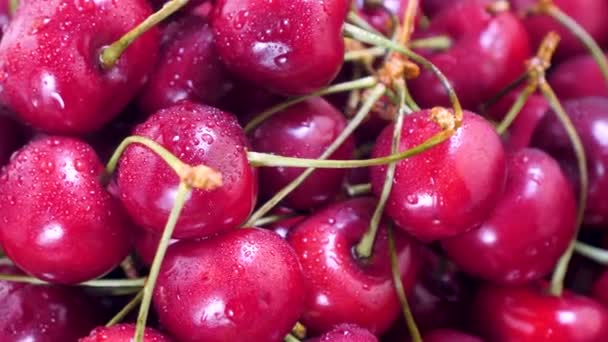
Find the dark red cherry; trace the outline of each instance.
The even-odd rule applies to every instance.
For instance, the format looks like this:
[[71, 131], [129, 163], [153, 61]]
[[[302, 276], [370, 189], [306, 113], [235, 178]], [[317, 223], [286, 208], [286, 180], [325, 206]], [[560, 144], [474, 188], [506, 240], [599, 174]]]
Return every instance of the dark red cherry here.
[[608, 306], [608, 272], [604, 271], [593, 283], [592, 288], [592, 295], [594, 299], [606, 306]]
[[442, 241], [443, 246], [448, 255], [461, 269], [469, 274], [497, 283], [512, 284], [524, 284], [541, 278], [550, 273], [574, 236], [576, 227], [576, 199], [568, 180], [563, 174], [558, 163], [542, 151], [535, 149], [524, 149], [510, 155], [507, 162], [507, 185], [504, 193], [492, 212], [478, 229]]
[[[103, 322], [96, 304], [77, 288], [72, 288], [57, 286], [44, 286], [5, 281], [0, 281], [0, 333], [0, 340], [8, 342], [28, 341], [39, 342], [76, 342], [79, 338], [84, 336], [95, 326]], [[3, 264], [0, 268], [0, 274], [23, 274], [13, 266]]]
[[453, 6], [456, 2], [463, 1], [461, 0], [454, 0], [450, 1], [440, 0], [421, 0], [421, 4], [423, 11], [425, 15], [431, 18], [442, 11], [447, 7]]
[[[354, 254], [353, 249], [367, 230], [376, 204], [372, 198], [358, 198], [335, 204], [312, 215], [302, 222], [289, 233], [288, 240], [296, 252], [303, 267], [307, 292], [305, 302], [305, 310], [300, 320], [311, 332], [321, 333], [329, 331], [337, 324], [348, 323], [356, 324], [377, 335], [389, 328], [400, 312], [399, 302], [393, 285], [388, 249], [388, 238], [386, 226], [382, 225], [376, 239], [371, 260], [359, 260]], [[412, 288], [419, 269], [418, 248], [412, 239], [400, 234], [396, 234], [396, 245], [401, 274], [405, 290], [409, 292]]]
[[[608, 13], [608, 2], [601, 0], [553, 0], [553, 3], [580, 25], [600, 44], [608, 42], [608, 25], [605, 20], [604, 13]], [[530, 36], [530, 41], [533, 47], [537, 47], [548, 32], [555, 31], [561, 38], [559, 45], [556, 51], [556, 59], [560, 59], [587, 51], [583, 44], [567, 29], [552, 18], [546, 15], [526, 16], [523, 22]], [[536, 5], [536, 0], [511, 0], [512, 5], [516, 11], [524, 12], [532, 6]]]
[[302, 271], [295, 253], [282, 238], [270, 231], [251, 228], [231, 231], [199, 242], [180, 241], [169, 248], [161, 269], [154, 295], [154, 303], [163, 326], [179, 340], [212, 342], [221, 341], [238, 341], [244, 338], [253, 341], [281, 341], [292, 328], [302, 313], [305, 290]]
[[270, 225], [268, 228], [276, 233], [281, 237], [286, 238], [290, 230], [297, 226], [301, 222], [305, 219], [305, 216], [296, 216], [281, 220]]
[[326, 85], [337, 75], [343, 62], [344, 46], [341, 31], [350, 3], [346, 0], [309, 1], [305, 0], [217, 0], [213, 20], [213, 27], [218, 51], [226, 66], [238, 76], [279, 93], [292, 95], [309, 93]]
[[[333, 142], [341, 133], [347, 124], [345, 116], [322, 98], [314, 98], [290, 107], [272, 117], [260, 125], [251, 135], [251, 143], [254, 151], [301, 158], [318, 158]], [[338, 169], [325, 169], [316, 171], [284, 200], [284, 204], [291, 208], [304, 210], [318, 207], [331, 201], [340, 190], [346, 171]], [[269, 198], [304, 172], [303, 168], [272, 167], [260, 169], [260, 190], [263, 197]], [[337, 151], [332, 154], [331, 159], [351, 159], [355, 148], [353, 138], [348, 138]]]
[[44, 137], [31, 142], [17, 152], [0, 177], [0, 236], [5, 253], [15, 264], [28, 273], [47, 281], [66, 284], [83, 282], [102, 276], [118, 265], [127, 255], [132, 246], [130, 223], [119, 203], [103, 187], [100, 181], [103, 171], [103, 166], [90, 146], [76, 139], [59, 137]]
[[[598, 97], [587, 97], [589, 98], [574, 99], [563, 102], [564, 108], [570, 117], [583, 143], [587, 159], [588, 167], [589, 184], [585, 219], [585, 223], [590, 226], [603, 227], [608, 223], [608, 175], [606, 171], [608, 167], [608, 115], [608, 98]], [[564, 129], [554, 113], [549, 112], [540, 124], [533, 138], [534, 145], [545, 150], [559, 161], [575, 187], [579, 186], [577, 165], [573, 149]]]
[[[526, 103], [510, 126], [507, 133], [503, 135], [506, 149], [513, 151], [517, 151], [530, 145], [534, 132], [537, 127], [549, 108], [548, 103], [543, 95], [534, 94], [529, 97]], [[496, 120], [501, 121], [507, 113], [519, 95], [519, 91], [513, 91], [504, 97], [494, 105], [490, 107], [488, 113], [491, 118]]]
[[608, 86], [602, 74], [598, 65], [590, 54], [585, 54], [570, 58], [557, 65], [549, 75], [548, 78], [549, 83], [553, 88], [560, 100], [564, 100], [592, 96], [599, 96], [608, 97]]
[[[89, 335], [79, 340], [79, 342], [132, 342], [135, 334], [135, 324], [119, 324], [108, 327], [103, 326], [95, 328]], [[172, 342], [172, 339], [150, 327], [146, 327], [143, 340], [145, 342]]]
[[213, 35], [210, 25], [204, 19], [197, 16], [187, 16], [169, 24], [164, 28], [163, 43], [157, 65], [154, 69], [147, 84], [140, 94], [138, 101], [139, 107], [146, 113], [153, 113], [160, 109], [168, 107], [182, 100], [188, 100], [214, 106], [218, 105], [223, 96], [232, 88], [232, 84], [218, 57], [215, 47]]
[[[144, 265], [149, 267], [152, 263], [155, 255], [157, 251], [160, 240], [160, 236], [152, 232], [145, 230], [140, 229], [136, 229], [134, 235], [134, 243], [135, 251], [139, 261], [141, 261]], [[170, 239], [169, 245], [170, 245], [180, 240]]]
[[137, 39], [125, 52], [114, 68], [104, 71], [100, 66], [100, 50], [119, 38], [151, 14], [150, 4], [144, 0], [74, 2], [61, 0], [27, 1], [21, 3], [0, 44], [0, 101], [14, 111], [26, 122], [37, 129], [52, 133], [73, 134], [87, 133], [99, 129], [119, 113], [137, 93], [155, 62], [159, 41], [157, 29], [153, 29]]
[[306, 340], [308, 342], [378, 342], [378, 338], [374, 335], [368, 330], [355, 325], [349, 324], [343, 324], [337, 326], [330, 331], [326, 333], [319, 337]]
[[[135, 128], [134, 134], [152, 139], [163, 146], [188, 165], [206, 165], [221, 173], [223, 185], [213, 190], [194, 190], [186, 203], [178, 221], [174, 234], [175, 238], [191, 238], [202, 237], [234, 228], [240, 225], [252, 211], [257, 197], [257, 171], [249, 165], [246, 154], [248, 143], [243, 131], [233, 115], [211, 107], [187, 102], [183, 102], [162, 110], [153, 115], [145, 122]], [[138, 225], [159, 235], [163, 230], [173, 205], [179, 178], [171, 168], [158, 156], [146, 147], [133, 145], [127, 149], [120, 160], [117, 176], [118, 188], [122, 202], [132, 218]]]
[[[526, 59], [530, 57], [529, 43], [527, 33], [518, 18], [508, 10], [494, 14], [487, 10], [490, 0], [462, 0], [444, 9], [433, 18], [428, 29], [419, 34], [423, 37], [441, 35], [449, 35], [453, 41], [451, 48], [438, 52], [428, 54], [428, 58], [442, 71], [452, 84], [464, 108], [472, 110], [511, 82], [524, 71]], [[430, 107], [438, 105], [449, 105], [449, 99], [439, 81], [430, 71], [424, 71], [419, 77], [411, 82], [411, 89], [414, 97], [422, 107]], [[473, 69], [476, 76], [470, 75]]]
[[[370, 1], [360, 0], [356, 0], [356, 6], [358, 10], [358, 14], [362, 16], [370, 25], [380, 32], [387, 36], [391, 36], [395, 28], [394, 25], [400, 25], [406, 11], [409, 0], [388, 0], [374, 1], [380, 4], [370, 4]], [[393, 23], [392, 15], [399, 22]]]
[[[506, 176], [504, 151], [500, 139], [491, 125], [483, 118], [465, 110], [463, 124], [450, 139], [418, 155], [398, 162], [392, 189], [386, 208], [388, 215], [405, 231], [424, 241], [431, 241], [457, 235], [474, 228], [480, 224], [495, 205], [502, 194]], [[431, 110], [423, 110], [405, 117], [399, 151], [416, 146], [442, 130], [431, 118]], [[394, 124], [386, 127], [377, 140], [372, 153], [373, 157], [385, 156], [390, 154]], [[380, 194], [386, 176], [386, 166], [371, 167], [372, 188], [376, 194]]]
[[559, 297], [546, 294], [546, 285], [536, 283], [528, 286], [503, 287], [488, 285], [478, 292], [475, 302], [475, 327], [487, 341], [498, 342], [516, 341], [521, 342], [540, 342], [544, 341], [559, 342], [596, 342], [608, 340], [608, 310], [594, 300], [566, 291]]
[[423, 340], [426, 342], [484, 342], [481, 338], [465, 333], [459, 331], [448, 329], [439, 329], [426, 334], [425, 333]]
[[20, 126], [14, 120], [0, 111], [0, 166], [5, 165], [8, 161], [13, 152], [20, 146], [24, 139]]

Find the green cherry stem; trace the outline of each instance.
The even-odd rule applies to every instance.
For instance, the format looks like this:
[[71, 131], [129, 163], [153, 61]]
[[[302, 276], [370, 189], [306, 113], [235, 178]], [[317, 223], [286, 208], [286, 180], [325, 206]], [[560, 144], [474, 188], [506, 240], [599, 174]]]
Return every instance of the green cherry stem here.
[[178, 187], [173, 207], [171, 211], [167, 222], [164, 228], [149, 274], [148, 278], [143, 288], [143, 296], [137, 319], [136, 330], [134, 338], [134, 342], [143, 342], [144, 332], [151, 303], [153, 292], [159, 273], [162, 262], [164, 258], [172, 235], [182, 210], [191, 191], [191, 189], [183, 180]]
[[378, 83], [376, 77], [369, 76], [356, 80], [333, 85], [307, 95], [287, 100], [270, 108], [255, 116], [244, 128], [245, 132], [249, 133], [260, 124], [275, 114], [291, 106], [311, 98], [342, 92], [360, 89], [370, 88], [374, 86]]
[[348, 196], [353, 197], [367, 194], [371, 193], [371, 183], [364, 183], [366, 184], [346, 185], [345, 184], [345, 189]]
[[560, 258], [555, 269], [551, 280], [550, 289], [551, 295], [560, 296], [563, 291], [564, 281], [567, 271], [568, 266], [573, 254], [577, 237], [584, 218], [588, 187], [588, 173], [586, 157], [582, 142], [570, 118], [563, 108], [557, 97], [548, 83], [543, 79], [539, 84], [540, 89], [546, 99], [565, 129], [571, 142], [577, 158], [577, 164], [580, 176], [580, 184], [578, 204], [576, 232], [574, 238], [565, 252]]
[[115, 66], [121, 56], [128, 47], [139, 37], [156, 25], [186, 5], [190, 0], [169, 0], [156, 12], [151, 15], [135, 27], [109, 46], [103, 48], [100, 55], [100, 63], [102, 67], [107, 70]]
[[[136, 279], [105, 279], [93, 280], [73, 285], [74, 286], [93, 288], [126, 288], [130, 287], [137, 288], [143, 286], [146, 278], [138, 278]], [[7, 274], [0, 274], [0, 280], [5, 281], [24, 283], [36, 285], [54, 285], [52, 284], [33, 277], [27, 276]]]
[[14, 15], [18, 8], [20, 3], [20, 0], [8, 0], [8, 12], [11, 17], [14, 16]]
[[416, 112], [421, 110], [420, 106], [416, 103], [411, 94], [407, 85], [406, 81], [403, 86], [404, 87], [405, 103], [409, 108]]
[[143, 291], [141, 290], [114, 316], [105, 326], [108, 327], [112, 326], [122, 321], [141, 301], [143, 296]]
[[291, 334], [287, 334], [284, 339], [284, 342], [301, 342], [300, 340]]
[[495, 104], [506, 95], [513, 90], [517, 88], [529, 79], [528, 72], [525, 72], [520, 75], [513, 81], [509, 84], [503, 88], [480, 106], [481, 112], [485, 112], [485, 110]]
[[275, 215], [264, 217], [256, 221], [254, 224], [255, 227], [262, 227], [282, 220], [291, 218], [295, 216], [297, 216], [293, 214], [290, 214], [286, 215]]
[[402, 310], [411, 338], [412, 342], [421, 342], [423, 341], [409, 305], [402, 281], [399, 266], [399, 262], [396, 253], [394, 234], [393, 228], [391, 224], [388, 225], [388, 241], [393, 281], [401, 306]]
[[449, 36], [445, 35], [438, 35], [432, 37], [416, 39], [410, 41], [408, 46], [413, 49], [430, 49], [438, 51], [443, 50], [449, 49], [453, 44], [453, 40]]
[[374, 47], [370, 48], [358, 50], [347, 51], [344, 56], [344, 61], [346, 62], [359, 60], [363, 59], [367, 59], [371, 57], [380, 57], [385, 55], [387, 50], [381, 47]]
[[378, 35], [383, 35], [366, 21], [368, 20], [363, 19], [355, 10], [351, 10], [348, 14], [347, 17], [347, 21], [367, 31], [372, 32]]
[[602, 265], [608, 265], [608, 250], [589, 245], [579, 241], [576, 241], [574, 247], [575, 251], [579, 254]]
[[[335, 152], [363, 121], [367, 116], [375, 104], [386, 91], [386, 87], [381, 84], [377, 84], [371, 91], [368, 97], [358, 112], [349, 122], [345, 128], [336, 139], [318, 159], [312, 159], [318, 162], [325, 160]], [[278, 192], [255, 212], [251, 216], [244, 226], [246, 227], [250, 226], [265, 215], [290, 193], [301, 184], [314, 172], [316, 166], [307, 164], [307, 162], [298, 162], [298, 165], [308, 168], [289, 184]], [[249, 161], [252, 166], [259, 166], [264, 165], [268, 158], [272, 159], [277, 156], [271, 154], [267, 154], [252, 152], [247, 153]], [[301, 161], [306, 159], [293, 158], [289, 158], [297, 161]]]
[[528, 99], [537, 89], [537, 85], [533, 82], [528, 84], [518, 96], [513, 104], [503, 119], [500, 123], [496, 128], [497, 133], [500, 135], [504, 134], [516, 118], [517, 116], [525, 105]]

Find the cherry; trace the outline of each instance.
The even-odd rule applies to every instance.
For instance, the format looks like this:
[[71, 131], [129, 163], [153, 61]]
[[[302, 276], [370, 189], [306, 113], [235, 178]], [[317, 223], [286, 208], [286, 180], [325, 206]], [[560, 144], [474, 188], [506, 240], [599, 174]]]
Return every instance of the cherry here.
[[99, 179], [103, 172], [103, 166], [91, 147], [77, 139], [58, 137], [47, 137], [35, 140], [19, 150], [4, 169], [0, 178], [0, 236], [5, 253], [23, 270], [43, 280], [66, 284], [83, 282], [102, 276], [119, 264], [127, 255], [131, 247], [130, 224], [120, 205], [103, 187]]
[[570, 58], [557, 65], [549, 75], [548, 80], [560, 100], [564, 100], [590, 96], [601, 96], [608, 97], [608, 87], [598, 65], [591, 55], [586, 54]]
[[[487, 0], [461, 0], [446, 8], [435, 16], [427, 30], [422, 32], [421, 36], [449, 35], [453, 41], [452, 46], [448, 49], [428, 54], [428, 58], [442, 71], [452, 84], [463, 106], [468, 109], [476, 109], [478, 105], [492, 96], [514, 80], [516, 76], [524, 72], [525, 61], [530, 55], [529, 43], [525, 29], [515, 15], [507, 11], [492, 13], [486, 8], [492, 3]], [[435, 76], [430, 71], [423, 71], [419, 78], [411, 81], [411, 90], [414, 97], [423, 108], [438, 105], [450, 105], [445, 90]], [[475, 70], [475, 77], [471, 77], [471, 70]]]
[[330, 331], [317, 338], [309, 339], [305, 341], [309, 342], [377, 342], [379, 339], [368, 330], [355, 325], [349, 324], [342, 324], [337, 326]]
[[485, 339], [498, 342], [507, 341], [525, 341], [580, 342], [605, 341], [608, 337], [608, 310], [594, 300], [565, 291], [560, 297], [554, 296], [544, 293], [545, 288], [543, 284], [536, 283], [528, 286], [504, 287], [488, 285], [481, 289], [475, 299], [475, 325]]
[[[582, 141], [586, 153], [589, 172], [589, 184], [585, 220], [585, 224], [589, 226], [602, 227], [608, 224], [608, 175], [605, 171], [608, 167], [608, 146], [606, 142], [606, 135], [608, 131], [608, 119], [605, 114], [608, 110], [608, 98], [594, 97], [574, 99], [563, 102], [564, 109], [570, 117]], [[543, 119], [534, 135], [533, 141], [534, 145], [544, 149], [560, 162], [575, 187], [579, 187], [576, 159], [569, 140], [563, 127], [552, 111]]]
[[196, 341], [237, 341], [243, 338], [253, 341], [282, 341], [284, 336], [292, 329], [301, 314], [305, 291], [302, 272], [296, 256], [287, 243], [273, 232], [253, 228], [235, 230], [199, 242], [181, 241], [169, 247], [165, 257], [154, 293], [154, 302], [162, 325], [179, 340]]
[[0, 101], [18, 114], [23, 120], [37, 129], [53, 133], [80, 134], [97, 130], [119, 113], [135, 95], [144, 82], [148, 73], [156, 59], [159, 41], [157, 32], [154, 28], [139, 38], [122, 56], [114, 68], [104, 71], [99, 64], [99, 52], [105, 45], [110, 44], [151, 14], [151, 8], [145, 0], [87, 2], [83, 3], [59, 0], [22, 2], [11, 22], [0, 44]]
[[[608, 12], [608, 2], [601, 0], [580, 0], [576, 1], [566, 0], [551, 0], [554, 4], [575, 21], [597, 41], [601, 44], [608, 42], [608, 26], [605, 21], [603, 14]], [[551, 31], [558, 33], [561, 38], [558, 48], [557, 47], [555, 58], [559, 60], [579, 53], [586, 52], [586, 48], [570, 31], [560, 24], [554, 19], [545, 15], [533, 15], [525, 18], [523, 22], [530, 37], [530, 41], [533, 47], [538, 46], [546, 34]], [[511, 0], [513, 7], [518, 11], [523, 12], [536, 4], [537, 0]]]
[[[134, 243], [135, 251], [139, 260], [146, 266], [151, 266], [159, 244], [160, 240], [160, 236], [146, 230], [136, 229], [134, 236], [135, 236]], [[170, 245], [180, 240], [170, 239], [169, 245]]]
[[[506, 148], [511, 151], [516, 151], [530, 146], [531, 141], [535, 130], [546, 113], [549, 109], [549, 105], [543, 95], [533, 94], [528, 99], [526, 103], [510, 126], [508, 132], [504, 137]], [[497, 103], [489, 108], [489, 116], [494, 119], [498, 120], [502, 120], [516, 100], [519, 95], [519, 91], [513, 91], [503, 98]]]
[[449, 7], [455, 3], [462, 0], [454, 0], [448, 2], [444, 0], [421, 0], [421, 4], [423, 11], [426, 16], [433, 17], [438, 13], [442, 11], [447, 7]]
[[[93, 301], [77, 288], [69, 288], [57, 286], [43, 286], [5, 281], [0, 281], [0, 331], [0, 340], [8, 342], [19, 341], [54, 342], [58, 341], [67, 342], [76, 342], [78, 338], [84, 336], [96, 325], [101, 323], [97, 308]], [[13, 266], [4, 264], [0, 266], [0, 272], [4, 274], [23, 274]]]
[[[381, 0], [378, 5], [370, 5], [369, 1], [361, 0], [356, 0], [356, 6], [360, 15], [373, 27], [380, 32], [388, 36], [392, 34], [395, 25], [399, 25], [406, 11], [409, 0]], [[393, 23], [392, 15], [393, 17], [400, 22]]]
[[[215, 190], [193, 190], [180, 216], [173, 237], [178, 238], [191, 238], [202, 237], [234, 228], [243, 223], [253, 209], [257, 194], [257, 172], [249, 165], [246, 154], [248, 143], [244, 134], [235, 117], [230, 114], [211, 107], [187, 102], [181, 103], [161, 110], [153, 115], [145, 122], [135, 128], [134, 134], [152, 139], [166, 148], [178, 158], [189, 165], [199, 165], [203, 164], [216, 170], [222, 175], [223, 185]], [[130, 146], [125, 151], [118, 166], [117, 183], [121, 200], [133, 220], [140, 226], [158, 235], [162, 232], [173, 205], [179, 178], [163, 159], [144, 146]]]
[[[290, 107], [276, 114], [256, 128], [251, 135], [251, 143], [254, 151], [276, 154], [282, 156], [306, 158], [318, 158], [333, 142], [341, 133], [347, 124], [343, 114], [321, 98], [314, 98]], [[303, 210], [318, 207], [331, 201], [340, 190], [346, 171], [338, 169], [324, 169], [316, 171], [288, 196], [284, 200], [285, 205], [294, 209], [299, 209]], [[263, 197], [269, 198], [304, 172], [303, 168], [289, 168], [277, 167], [260, 169], [260, 190]], [[349, 138], [332, 154], [331, 159], [351, 159], [354, 153], [354, 139]]]
[[592, 290], [592, 295], [594, 299], [606, 306], [608, 305], [608, 272], [604, 271], [593, 283]]
[[286, 238], [290, 230], [297, 226], [301, 222], [305, 219], [305, 216], [296, 216], [281, 220], [270, 225], [269, 228], [282, 237]]
[[147, 84], [139, 96], [138, 105], [146, 113], [152, 113], [160, 109], [168, 107], [182, 100], [188, 100], [214, 106], [219, 104], [221, 99], [232, 88], [232, 84], [223, 68], [215, 49], [213, 35], [211, 28], [203, 19], [197, 16], [186, 16], [168, 25], [164, 30], [163, 40], [164, 44], [161, 50], [159, 60]]
[[560, 257], [565, 251], [574, 236], [576, 227], [576, 198], [567, 179], [562, 173], [558, 163], [542, 151], [534, 149], [524, 149], [510, 155], [507, 162], [508, 174], [505, 192], [493, 211], [479, 228], [464, 234], [442, 241], [442, 245], [452, 260], [463, 270], [469, 274], [494, 282], [508, 284], [522, 284], [539, 279], [551, 272]]
[[[479, 225], [497, 202], [503, 190], [505, 181], [505, 159], [503, 147], [493, 127], [478, 115], [465, 111], [463, 124], [450, 139], [418, 155], [398, 162], [392, 189], [386, 208], [387, 214], [405, 231], [424, 241], [431, 241], [461, 234]], [[411, 148], [423, 142], [442, 130], [430, 117], [435, 110], [422, 110], [406, 117], [403, 125], [400, 150]], [[385, 156], [390, 154], [394, 125], [390, 124], [378, 137], [372, 153], [373, 157]], [[372, 189], [376, 194], [380, 194], [386, 176], [386, 166], [371, 167]]]
[[351, 1], [343, 0], [307, 1], [301, 0], [279, 0], [275, 1], [253, 0], [217, 0], [213, 20], [213, 25], [218, 51], [226, 66], [238, 76], [279, 93], [290, 95], [305, 94], [325, 86], [338, 74], [343, 60], [344, 46], [341, 31]]
[[[105, 326], [95, 328], [88, 336], [80, 339], [79, 342], [132, 342], [135, 334], [135, 324], [119, 324], [108, 327], [103, 327]], [[170, 342], [173, 340], [152, 328], [146, 327], [144, 334], [144, 342]]]
[[8, 162], [9, 158], [12, 154], [19, 146], [23, 141], [23, 135], [19, 126], [13, 119], [4, 114], [0, 112], [0, 166], [2, 166]]
[[424, 336], [424, 341], [427, 342], [483, 342], [483, 340], [475, 336], [464, 333], [459, 331], [448, 329], [439, 329], [429, 333]]
[[[303, 267], [307, 292], [305, 300], [305, 310], [300, 321], [312, 332], [322, 333], [330, 330], [336, 325], [344, 323], [356, 324], [377, 335], [389, 328], [400, 312], [399, 302], [393, 284], [388, 251], [388, 237], [386, 226], [382, 225], [375, 242], [372, 257], [366, 260], [356, 259], [353, 249], [368, 228], [375, 206], [375, 201], [370, 198], [356, 198], [332, 205], [312, 215], [292, 230], [288, 236], [288, 241], [296, 252]], [[396, 247], [404, 288], [408, 293], [412, 288], [419, 269], [417, 245], [410, 239], [401, 235], [396, 235]]]

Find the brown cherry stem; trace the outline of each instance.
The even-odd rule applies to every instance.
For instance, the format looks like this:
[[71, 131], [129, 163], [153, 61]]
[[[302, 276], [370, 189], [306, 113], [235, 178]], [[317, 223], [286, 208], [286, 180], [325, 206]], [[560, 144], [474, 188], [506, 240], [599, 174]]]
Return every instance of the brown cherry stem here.
[[579, 241], [575, 241], [574, 248], [577, 253], [589, 259], [594, 261], [599, 264], [604, 265], [608, 265], [608, 250], [589, 245]]
[[127, 278], [132, 279], [139, 278], [139, 275], [133, 258], [132, 255], [129, 255], [120, 264], [121, 268], [127, 277]]
[[290, 334], [299, 339], [303, 339], [306, 338], [307, 333], [307, 329], [302, 323], [298, 322], [296, 322]]
[[140, 303], [143, 296], [143, 291], [141, 289], [115, 316], [104, 326], [108, 327], [112, 326], [122, 321], [136, 306]]
[[156, 12], [151, 15], [135, 27], [109, 46], [103, 48], [100, 54], [100, 63], [102, 67], [107, 70], [115, 66], [121, 56], [128, 47], [139, 37], [156, 25], [186, 5], [190, 0], [169, 0]]

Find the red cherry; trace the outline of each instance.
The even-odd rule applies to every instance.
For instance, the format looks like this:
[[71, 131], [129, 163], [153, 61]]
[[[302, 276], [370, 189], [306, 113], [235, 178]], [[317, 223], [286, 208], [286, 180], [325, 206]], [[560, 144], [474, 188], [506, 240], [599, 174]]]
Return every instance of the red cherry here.
[[213, 25], [218, 51], [226, 66], [238, 76], [279, 93], [292, 95], [309, 93], [326, 85], [338, 74], [343, 61], [344, 47], [341, 30], [351, 1], [343, 0], [309, 1], [303, 0], [278, 0], [274, 1], [256, 0], [217, 0], [213, 20]]
[[426, 16], [433, 17], [438, 13], [442, 11], [447, 7], [453, 6], [457, 2], [462, 0], [454, 0], [450, 1], [440, 0], [421, 0], [421, 4], [423, 11]]
[[586, 54], [573, 57], [557, 65], [549, 75], [548, 80], [560, 100], [564, 100], [592, 96], [599, 96], [608, 97], [608, 87], [597, 63], [591, 55]]
[[478, 293], [475, 302], [475, 326], [482, 332], [481, 336], [489, 341], [498, 342], [514, 341], [523, 342], [540, 342], [544, 341], [559, 342], [596, 342], [608, 340], [608, 310], [594, 300], [565, 291], [560, 297], [554, 296], [544, 293], [545, 287], [541, 284], [535, 284], [531, 286], [509, 287], [502, 287], [487, 285]]
[[103, 187], [99, 180], [103, 172], [103, 166], [90, 146], [76, 139], [57, 137], [45, 137], [31, 142], [20, 150], [4, 169], [0, 178], [0, 235], [5, 252], [21, 269], [41, 279], [57, 283], [78, 283], [102, 276], [118, 265], [127, 255], [131, 247], [130, 224], [119, 203]]
[[[251, 136], [251, 143], [254, 151], [301, 158], [318, 158], [333, 142], [341, 133], [347, 124], [345, 116], [321, 98], [314, 98], [290, 107], [267, 120], [254, 131]], [[338, 169], [317, 170], [300, 186], [284, 199], [285, 205], [292, 208], [304, 210], [321, 206], [332, 200], [340, 190], [346, 171]], [[304, 172], [304, 168], [292, 168], [274, 167], [260, 169], [260, 190], [265, 198], [269, 198]], [[355, 148], [353, 138], [348, 138], [337, 151], [332, 154], [331, 159], [351, 159]]]
[[100, 50], [119, 38], [151, 14], [151, 9], [146, 0], [73, 2], [61, 0], [27, 1], [21, 3], [0, 44], [0, 99], [26, 122], [37, 129], [53, 133], [86, 133], [99, 129], [119, 113], [135, 95], [145, 81], [147, 74], [155, 61], [159, 42], [157, 29], [153, 29], [136, 40], [123, 54], [114, 68], [105, 71], [99, 66]]
[[163, 44], [158, 62], [145, 87], [139, 96], [138, 105], [146, 113], [151, 113], [170, 106], [182, 100], [188, 100], [214, 106], [218, 105], [223, 96], [232, 88], [232, 84], [223, 68], [216, 51], [211, 26], [198, 16], [187, 16], [169, 24], [164, 30]]
[[[321, 333], [331, 330], [336, 324], [349, 323], [356, 324], [377, 335], [389, 328], [400, 312], [399, 302], [393, 284], [388, 251], [388, 241], [386, 227], [382, 226], [375, 242], [372, 258], [364, 261], [356, 258], [353, 253], [353, 249], [367, 230], [375, 207], [375, 201], [369, 198], [358, 198], [335, 204], [314, 214], [294, 228], [288, 235], [288, 240], [296, 252], [303, 267], [307, 291], [305, 309], [300, 321], [311, 331]], [[396, 245], [399, 263], [405, 290], [409, 292], [412, 288], [418, 272], [419, 266], [417, 258], [418, 250], [417, 246], [411, 239], [397, 234]]]
[[[108, 327], [103, 327], [105, 326], [95, 328], [88, 336], [80, 339], [79, 342], [132, 342], [135, 334], [135, 324], [119, 324]], [[170, 342], [173, 340], [150, 327], [146, 327], [143, 340], [145, 342]]]
[[461, 269], [470, 274], [494, 282], [508, 284], [522, 284], [539, 279], [550, 273], [574, 236], [576, 227], [576, 203], [575, 196], [566, 177], [562, 173], [558, 163], [542, 151], [534, 149], [523, 149], [509, 156], [507, 163], [508, 172], [507, 183], [505, 192], [493, 211], [479, 228], [464, 234], [442, 241], [443, 246], [449, 256]]
[[[160, 240], [160, 236], [149, 231], [140, 229], [136, 229], [134, 236], [135, 236], [134, 243], [135, 251], [139, 260], [146, 266], [151, 266], [154, 258], [157, 251]], [[180, 240], [170, 239], [169, 245], [170, 245]]]
[[[248, 217], [254, 206], [257, 194], [257, 171], [249, 165], [246, 154], [248, 143], [242, 129], [238, 124], [235, 117], [230, 114], [211, 107], [185, 102], [162, 110], [153, 115], [144, 123], [136, 127], [134, 134], [152, 139], [166, 148], [182, 161], [190, 165], [207, 165], [222, 174], [223, 186], [213, 190], [194, 190], [181, 213], [174, 234], [175, 238], [191, 238], [202, 237], [237, 227]], [[117, 182], [121, 200], [132, 218], [138, 225], [159, 235], [163, 230], [173, 205], [179, 178], [171, 168], [158, 156], [146, 147], [133, 145], [127, 148], [120, 161], [117, 176]]]
[[[433, 18], [428, 29], [422, 32], [421, 36], [449, 35], [454, 42], [449, 49], [427, 56], [445, 74], [452, 84], [464, 108], [469, 109], [476, 109], [479, 104], [488, 99], [514, 80], [516, 76], [524, 72], [525, 62], [530, 56], [528, 37], [522, 24], [511, 12], [506, 11], [493, 14], [486, 9], [491, 2], [487, 0], [461, 0], [446, 8]], [[412, 94], [421, 106], [428, 107], [439, 105], [449, 105], [449, 100], [445, 90], [435, 76], [430, 71], [424, 71], [419, 77], [411, 82]], [[471, 70], [475, 70], [475, 77], [471, 76]]]
[[[608, 224], [608, 175], [605, 170], [608, 169], [608, 145], [607, 141], [608, 131], [608, 98], [594, 97], [569, 100], [562, 103], [581, 138], [584, 147], [588, 165], [589, 184], [585, 217], [585, 224], [601, 228]], [[534, 145], [539, 147], [546, 151], [559, 161], [575, 187], [579, 187], [578, 173], [576, 159], [569, 139], [562, 125], [553, 112], [549, 112], [545, 117], [535, 133], [533, 141]]]
[[606, 306], [608, 306], [608, 271], [604, 271], [593, 283], [592, 290], [592, 295], [594, 299]]
[[219, 341], [238, 341], [244, 338], [253, 341], [282, 341], [301, 315], [305, 291], [302, 272], [296, 256], [287, 243], [273, 232], [252, 228], [235, 230], [200, 242], [180, 241], [169, 248], [161, 269], [154, 295], [154, 302], [162, 325], [179, 340], [212, 342]]
[[426, 342], [483, 342], [483, 340], [478, 337], [464, 333], [459, 331], [447, 329], [440, 329], [430, 332], [424, 336], [423, 340]]
[[297, 216], [281, 220], [270, 225], [268, 228], [276, 233], [281, 237], [286, 238], [290, 230], [297, 226], [301, 222], [305, 219], [305, 216]]
[[[503, 190], [505, 181], [505, 159], [503, 147], [494, 129], [486, 120], [471, 112], [465, 112], [463, 124], [449, 140], [418, 155], [398, 162], [392, 189], [386, 208], [388, 215], [405, 231], [424, 241], [431, 241], [460, 234], [479, 225], [497, 202]], [[416, 146], [440, 131], [440, 126], [431, 120], [431, 110], [423, 110], [407, 116], [403, 124], [400, 151]], [[394, 125], [390, 124], [378, 137], [372, 153], [373, 157], [385, 156], [390, 154]], [[372, 188], [376, 194], [380, 194], [386, 176], [386, 166], [371, 167]]]
[[[42, 286], [6, 281], [0, 281], [0, 331], [0, 340], [8, 342], [19, 341], [54, 342], [54, 341], [75, 342], [78, 338], [86, 335], [90, 329], [102, 322], [98, 315], [99, 309], [80, 289], [55, 286]], [[4, 274], [23, 274], [13, 266], [3, 264], [0, 268], [0, 272]]]
[[8, 162], [9, 158], [12, 154], [19, 146], [23, 141], [22, 131], [18, 124], [12, 119], [0, 112], [0, 166], [4, 165]]
[[305, 341], [309, 342], [378, 342], [378, 338], [374, 335], [368, 330], [355, 325], [349, 324], [343, 324], [337, 326], [330, 331], [317, 338], [309, 339]]

